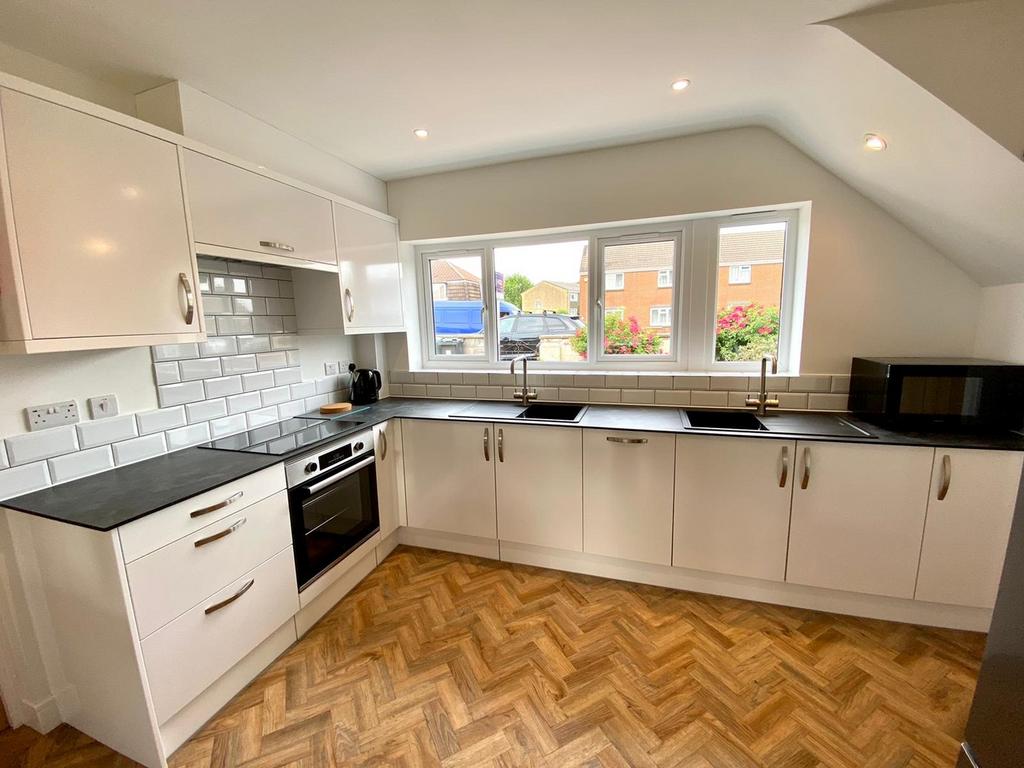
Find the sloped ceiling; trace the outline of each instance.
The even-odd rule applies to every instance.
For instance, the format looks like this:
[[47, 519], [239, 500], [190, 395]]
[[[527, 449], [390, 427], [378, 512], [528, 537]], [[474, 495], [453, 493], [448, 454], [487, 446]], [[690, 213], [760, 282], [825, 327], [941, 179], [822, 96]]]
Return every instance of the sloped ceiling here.
[[[318, 0], [284, 4], [277, 0], [104, 0], [0, 0], [0, 40], [134, 92], [177, 78], [384, 179], [740, 125], [766, 124], [903, 221], [982, 284], [1024, 281], [1024, 164], [953, 108], [845, 33], [818, 22], [876, 9], [879, 0], [640, 0], [522, 0], [518, 1]], [[861, 138], [869, 130], [885, 134], [891, 145], [885, 153], [865, 153]], [[692, 87], [676, 95], [667, 85], [678, 76], [692, 79]], [[416, 126], [431, 130], [425, 142], [412, 137]]]

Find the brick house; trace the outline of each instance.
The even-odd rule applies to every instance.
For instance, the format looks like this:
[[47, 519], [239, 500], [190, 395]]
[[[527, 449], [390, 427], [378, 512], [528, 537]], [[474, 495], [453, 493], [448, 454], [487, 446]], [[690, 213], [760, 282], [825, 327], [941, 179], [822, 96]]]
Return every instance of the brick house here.
[[580, 284], [564, 282], [543, 280], [522, 293], [522, 311], [529, 313], [540, 313], [545, 312], [574, 315], [579, 314], [580, 300]]
[[780, 306], [786, 231], [781, 227], [772, 228], [737, 227], [723, 229], [719, 237], [718, 308], [726, 308], [753, 303], [769, 306]]
[[[664, 328], [666, 336], [671, 325], [674, 243], [655, 242], [608, 246], [605, 250], [605, 311], [608, 316], [618, 315], [624, 319], [635, 317], [642, 328]], [[585, 319], [588, 308], [588, 279], [589, 255], [584, 253], [580, 269], [580, 316]]]
[[431, 287], [434, 301], [457, 301], [481, 299], [481, 279], [464, 269], [446, 260], [440, 259], [431, 262]]

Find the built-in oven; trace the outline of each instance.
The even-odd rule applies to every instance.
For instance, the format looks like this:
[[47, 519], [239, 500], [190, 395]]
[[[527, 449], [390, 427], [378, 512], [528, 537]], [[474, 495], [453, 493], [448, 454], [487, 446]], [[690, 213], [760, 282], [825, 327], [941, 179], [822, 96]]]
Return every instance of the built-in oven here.
[[285, 465], [297, 579], [301, 591], [379, 531], [379, 514], [372, 430], [368, 430], [329, 444]]

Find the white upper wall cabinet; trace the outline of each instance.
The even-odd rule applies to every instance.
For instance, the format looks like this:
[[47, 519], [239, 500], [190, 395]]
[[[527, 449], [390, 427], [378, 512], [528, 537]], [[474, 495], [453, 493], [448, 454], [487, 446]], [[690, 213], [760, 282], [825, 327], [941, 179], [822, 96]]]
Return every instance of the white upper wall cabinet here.
[[35, 96], [4, 88], [0, 93], [0, 113], [3, 123], [0, 172], [3, 218], [0, 227], [0, 282], [5, 296], [0, 304], [0, 351], [27, 352], [133, 346], [193, 340], [202, 336], [196, 269], [187, 226], [178, 149], [173, 143]]
[[194, 237], [198, 252], [253, 261], [270, 261], [285, 264], [301, 260], [312, 266], [319, 264], [336, 266], [337, 260], [330, 200], [218, 159], [188, 149], [184, 152], [187, 187]]
[[403, 331], [404, 327], [401, 290], [401, 273], [399, 261], [397, 224], [394, 219], [377, 215], [335, 203], [334, 208], [340, 282], [345, 330], [348, 334]]

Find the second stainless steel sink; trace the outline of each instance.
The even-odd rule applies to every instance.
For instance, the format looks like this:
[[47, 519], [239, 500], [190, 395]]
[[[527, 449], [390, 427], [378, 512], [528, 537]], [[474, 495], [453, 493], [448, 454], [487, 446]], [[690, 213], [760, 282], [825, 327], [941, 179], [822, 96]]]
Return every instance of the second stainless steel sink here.
[[717, 430], [732, 431], [736, 430], [751, 431], [767, 431], [767, 427], [755, 416], [748, 411], [683, 410], [683, 414], [688, 426], [694, 430]]
[[547, 421], [576, 422], [581, 419], [586, 408], [584, 405], [557, 403], [535, 403], [530, 405], [516, 417], [517, 419]]

